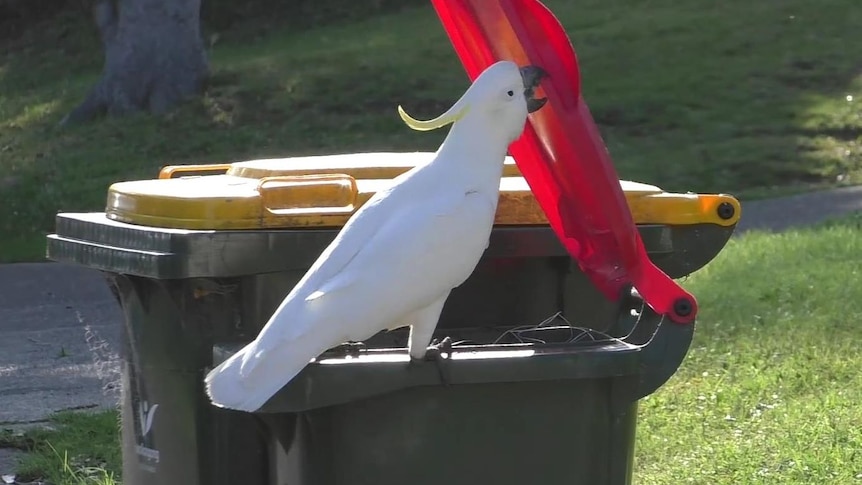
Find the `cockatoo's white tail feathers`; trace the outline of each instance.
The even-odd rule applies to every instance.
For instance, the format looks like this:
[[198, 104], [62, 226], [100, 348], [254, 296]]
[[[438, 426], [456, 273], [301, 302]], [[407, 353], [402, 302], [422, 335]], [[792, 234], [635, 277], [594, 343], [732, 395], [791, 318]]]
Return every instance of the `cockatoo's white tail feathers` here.
[[241, 367], [242, 355], [249, 350], [245, 348], [208, 373], [205, 379], [205, 386], [206, 392], [213, 404], [219, 407], [231, 407], [236, 404], [236, 400], [244, 395], [245, 390], [239, 375]]
[[249, 345], [210, 372], [205, 379], [207, 394], [215, 406], [249, 412], [255, 412], [301, 371], [313, 357], [308, 357], [307, 348], [303, 348], [302, 342], [297, 345], [286, 345], [267, 350], [265, 358], [254, 358], [254, 366], [243, 366], [242, 364], [247, 352], [255, 352], [256, 345]]

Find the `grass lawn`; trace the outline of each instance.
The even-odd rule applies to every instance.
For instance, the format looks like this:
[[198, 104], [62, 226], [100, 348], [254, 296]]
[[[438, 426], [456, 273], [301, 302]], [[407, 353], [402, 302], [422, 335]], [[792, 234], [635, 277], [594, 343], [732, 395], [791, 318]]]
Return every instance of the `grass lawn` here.
[[[91, 22], [80, 15], [63, 14], [20, 38], [3, 41], [0, 54], [0, 262], [42, 259], [45, 233], [51, 232], [56, 211], [101, 210], [107, 186], [114, 181], [154, 176], [164, 164], [214, 162], [315, 153], [397, 149], [435, 149], [444, 133], [418, 134], [404, 127], [394, 109], [401, 102], [415, 116], [436, 116], [458, 97], [468, 82], [430, 4], [364, 20], [304, 30], [238, 28], [220, 33], [211, 50], [213, 77], [204, 96], [159, 119], [140, 116], [60, 130], [56, 123], [82, 98], [101, 70], [102, 56]], [[856, 41], [862, 13], [855, 0], [789, 0], [765, 2], [726, 0], [722, 2], [546, 0], [571, 34], [582, 64], [584, 93], [623, 178], [658, 184], [668, 190], [762, 195], [837, 182], [859, 182], [862, 177], [862, 76], [862, 43]]]
[[[858, 256], [862, 251], [862, 213], [823, 226], [776, 235], [754, 232], [734, 239], [714, 262], [684, 282], [699, 300], [701, 309], [695, 340], [681, 368], [664, 387], [641, 402], [636, 451], [635, 483], [641, 485], [675, 485], [689, 483], [706, 485], [851, 483], [862, 478], [862, 373], [862, 354], [858, 350], [858, 323], [862, 318], [862, 261]], [[34, 435], [39, 452], [23, 464], [22, 472], [50, 477], [57, 485], [81, 485], [91, 483], [58, 478], [64, 467], [63, 453], [68, 453], [67, 463], [105, 464], [116, 477], [119, 473], [116, 416], [110, 413], [99, 415], [61, 415], [59, 432]], [[752, 278], [752, 273], [769, 277]]]
[[683, 366], [665, 387], [642, 403], [637, 448], [637, 484], [780, 484], [854, 483], [862, 478], [862, 405], [862, 355], [858, 348], [859, 322], [862, 318], [862, 260], [858, 259], [862, 249], [862, 213], [850, 217], [818, 228], [775, 235], [752, 233], [733, 240], [714, 262], [688, 279], [686, 285], [698, 298], [701, 310], [694, 342]]
[[25, 433], [17, 433], [7, 430], [0, 430], [0, 447], [15, 448], [29, 451], [16, 471], [18, 482], [46, 481], [53, 485], [115, 485], [115, 479], [121, 472], [121, 454], [118, 435], [119, 425], [117, 413], [109, 411], [97, 413], [81, 413], [67, 412], [54, 415], [50, 428], [31, 430]]

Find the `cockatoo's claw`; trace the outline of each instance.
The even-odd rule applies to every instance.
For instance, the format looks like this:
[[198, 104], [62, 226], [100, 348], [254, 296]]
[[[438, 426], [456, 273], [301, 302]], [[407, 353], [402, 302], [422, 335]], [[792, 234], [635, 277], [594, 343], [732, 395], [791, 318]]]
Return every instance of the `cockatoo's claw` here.
[[434, 339], [428, 349], [437, 357], [438, 357], [442, 354], [450, 355], [452, 350], [452, 341], [450, 337], [446, 335], [442, 340], [438, 341]]
[[347, 342], [338, 346], [333, 349], [333, 353], [338, 354], [342, 354], [346, 357], [359, 357], [360, 351], [365, 349], [366, 345], [362, 342]]
[[451, 337], [447, 336], [438, 342], [433, 342], [429, 348], [430, 353], [434, 360], [440, 377], [441, 383], [445, 386], [449, 386], [451, 381], [449, 371], [448, 361], [451, 356], [452, 350], [452, 342]]

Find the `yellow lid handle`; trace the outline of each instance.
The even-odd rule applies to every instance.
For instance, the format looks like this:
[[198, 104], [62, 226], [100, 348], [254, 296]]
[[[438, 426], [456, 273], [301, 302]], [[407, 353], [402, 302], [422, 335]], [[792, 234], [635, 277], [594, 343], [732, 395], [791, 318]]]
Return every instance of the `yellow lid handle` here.
[[195, 165], [171, 165], [163, 167], [159, 173], [158, 179], [167, 179], [174, 178], [174, 174], [179, 175], [185, 173], [199, 173], [216, 172], [225, 173], [230, 169], [231, 165], [229, 164], [199, 164]]
[[735, 225], [739, 221], [741, 214], [741, 207], [737, 199], [732, 196], [724, 194], [689, 194], [661, 193], [635, 197], [629, 200], [629, 204], [634, 220], [639, 223], [678, 225], [709, 223], [725, 226]]
[[355, 210], [358, 194], [357, 182], [352, 176], [344, 174], [318, 174], [314, 175], [293, 175], [265, 177], [260, 180], [257, 189], [264, 207], [270, 214], [277, 216], [322, 216], [350, 214]]

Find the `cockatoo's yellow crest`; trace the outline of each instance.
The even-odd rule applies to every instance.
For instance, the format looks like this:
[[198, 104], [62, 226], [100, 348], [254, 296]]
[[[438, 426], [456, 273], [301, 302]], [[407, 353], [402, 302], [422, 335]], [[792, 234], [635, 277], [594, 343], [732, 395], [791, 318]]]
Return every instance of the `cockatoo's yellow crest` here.
[[445, 113], [434, 119], [425, 121], [418, 120], [412, 117], [399, 105], [398, 112], [402, 120], [412, 129], [419, 131], [428, 131], [436, 129], [457, 121], [463, 117], [468, 112], [469, 106], [459, 107], [460, 103], [457, 103]]

